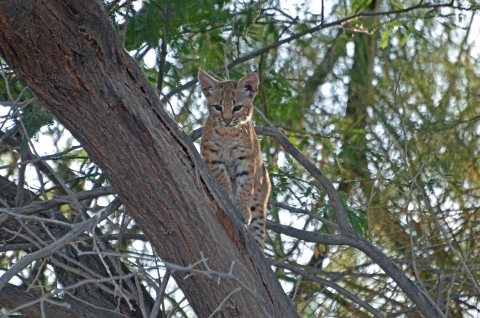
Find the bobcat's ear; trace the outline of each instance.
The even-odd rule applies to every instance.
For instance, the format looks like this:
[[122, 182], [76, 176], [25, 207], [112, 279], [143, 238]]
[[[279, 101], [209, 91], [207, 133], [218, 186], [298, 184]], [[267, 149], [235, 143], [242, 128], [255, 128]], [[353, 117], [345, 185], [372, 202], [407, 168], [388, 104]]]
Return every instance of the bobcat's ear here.
[[207, 98], [211, 96], [212, 92], [214, 89], [219, 87], [217, 81], [209, 75], [200, 69], [198, 75], [198, 80], [200, 84], [201, 90], [205, 97]]
[[251, 72], [239, 80], [237, 87], [237, 89], [241, 91], [246, 93], [248, 97], [252, 99], [254, 98], [258, 91], [259, 82], [259, 78], [255, 72]]

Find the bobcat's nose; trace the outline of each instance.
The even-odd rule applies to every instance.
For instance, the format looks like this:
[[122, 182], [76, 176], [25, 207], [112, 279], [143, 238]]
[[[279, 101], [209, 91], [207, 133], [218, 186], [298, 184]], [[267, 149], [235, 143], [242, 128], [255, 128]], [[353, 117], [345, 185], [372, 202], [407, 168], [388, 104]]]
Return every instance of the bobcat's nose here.
[[228, 125], [232, 120], [232, 118], [228, 119], [224, 119], [226, 118], [223, 119], [226, 124]]

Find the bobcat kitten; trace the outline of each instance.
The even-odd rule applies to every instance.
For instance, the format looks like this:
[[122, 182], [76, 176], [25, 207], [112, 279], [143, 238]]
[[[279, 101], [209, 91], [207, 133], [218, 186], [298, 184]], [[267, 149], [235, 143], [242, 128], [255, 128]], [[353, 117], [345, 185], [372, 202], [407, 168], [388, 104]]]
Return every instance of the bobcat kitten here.
[[215, 177], [226, 190], [232, 201], [242, 213], [243, 219], [258, 243], [263, 249], [265, 237], [266, 207], [270, 191], [270, 183], [268, 174], [264, 164], [258, 138], [250, 121], [254, 107], [252, 103], [258, 89], [259, 79], [255, 72], [249, 73], [237, 82], [233, 81], [217, 81], [200, 69], [198, 77], [202, 92], [206, 98], [209, 115], [205, 124], [201, 142], [201, 151], [203, 158]]

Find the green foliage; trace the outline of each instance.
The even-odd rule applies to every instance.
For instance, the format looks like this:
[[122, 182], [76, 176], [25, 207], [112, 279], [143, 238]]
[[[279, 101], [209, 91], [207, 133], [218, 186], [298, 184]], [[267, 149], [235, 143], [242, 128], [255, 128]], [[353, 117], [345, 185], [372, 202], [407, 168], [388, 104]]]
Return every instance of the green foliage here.
[[388, 29], [384, 32], [383, 33], [381, 37], [380, 46], [384, 50], [387, 45], [390, 38], [391, 30], [392, 29]]
[[[128, 12], [128, 24], [122, 19], [127, 9], [121, 6], [107, 6], [111, 18], [121, 37], [127, 25], [125, 46], [145, 72], [153, 87], [162, 78], [162, 93], [166, 94], [195, 78], [199, 68], [216, 72], [226, 79], [224, 55], [228, 64], [246, 56], [253, 56], [229, 70], [229, 78], [238, 79], [247, 72], [255, 70], [262, 78], [255, 104], [277, 128], [331, 179], [341, 194], [348, 219], [355, 231], [375, 244], [412, 277], [435, 299], [437, 290], [442, 309], [452, 317], [466, 316], [470, 311], [479, 314], [478, 293], [459, 264], [458, 258], [445, 243], [449, 239], [477, 278], [479, 215], [480, 155], [479, 102], [480, 70], [478, 44], [468, 35], [476, 32], [471, 25], [458, 27], [457, 14], [477, 14], [473, 11], [448, 8], [424, 8], [402, 13], [359, 18], [315, 32], [256, 54], [258, 50], [318, 25], [343, 19], [352, 14], [369, 11], [376, 1], [361, 0], [335, 1], [321, 17], [316, 1], [307, 1], [297, 8], [270, 0], [254, 3], [213, 0], [179, 1], [152, 0], [132, 2]], [[385, 274], [364, 255], [351, 248], [313, 244], [268, 231], [266, 251], [268, 257], [302, 267], [306, 270], [336, 282], [385, 313], [397, 313], [413, 306]], [[336, 221], [326, 193], [315, 179], [271, 138], [263, 137], [261, 141], [273, 186], [271, 199], [303, 209], [332, 222]], [[286, 270], [277, 270], [277, 275], [305, 316], [351, 317], [361, 312], [342, 296]], [[100, 169], [80, 150], [59, 158], [56, 169], [77, 191], [94, 182], [106, 184]], [[177, 122], [188, 131], [201, 126], [206, 112], [200, 91], [195, 87], [189, 87], [171, 99]], [[11, 135], [21, 131], [21, 119], [30, 138], [46, 125], [52, 125], [53, 117], [36, 101], [25, 106], [14, 108], [8, 117]], [[307, 215], [295, 213], [270, 205], [268, 218], [276, 222], [317, 233], [338, 234], [337, 230]], [[8, 72], [11, 97], [7, 96], [7, 81], [0, 81], [0, 89], [5, 101], [14, 102], [20, 95], [24, 87]], [[401, 10], [417, 5], [419, 1], [389, 1], [381, 3], [379, 10]], [[167, 53], [162, 74], [158, 74], [163, 53]], [[441, 271], [449, 278], [437, 285]], [[179, 300], [170, 295], [171, 311]], [[259, 116], [254, 116], [257, 126], [265, 125]], [[420, 271], [413, 272], [412, 254]], [[22, 101], [33, 98], [27, 90], [22, 97]], [[52, 131], [61, 134], [61, 128], [53, 124]], [[2, 259], [2, 266], [9, 267], [8, 259]], [[441, 233], [438, 223], [445, 228], [446, 236]], [[133, 226], [128, 232], [138, 233], [139, 229]], [[167, 52], [161, 52], [165, 38]], [[469, 2], [473, 10], [478, 4]], [[146, 60], [147, 53], [155, 57]]]
[[[40, 128], [46, 125], [48, 126], [52, 125], [54, 121], [54, 117], [43, 105], [39, 103], [34, 102], [29, 104], [21, 109], [17, 109], [14, 113], [14, 115], [9, 118], [14, 124], [2, 138], [7, 138], [11, 136], [14, 136], [19, 133], [23, 135], [27, 134], [30, 138], [35, 136], [38, 132]], [[27, 139], [23, 139], [21, 148], [25, 150]]]
[[[54, 117], [42, 104], [36, 103], [32, 103], [27, 106], [20, 111], [21, 113], [20, 117], [24, 124], [27, 132], [29, 136], [32, 136], [38, 132], [40, 128], [46, 125], [48, 126], [53, 124]], [[19, 123], [20, 122], [16, 121], [16, 129], [19, 129]]]

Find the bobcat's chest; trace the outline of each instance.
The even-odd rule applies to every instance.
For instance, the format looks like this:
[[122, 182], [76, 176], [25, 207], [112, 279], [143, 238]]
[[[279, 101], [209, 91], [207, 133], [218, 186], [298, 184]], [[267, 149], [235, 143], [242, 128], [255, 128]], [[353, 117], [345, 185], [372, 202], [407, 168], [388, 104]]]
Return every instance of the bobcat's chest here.
[[248, 136], [248, 132], [244, 127], [240, 127], [233, 129], [227, 129], [222, 127], [206, 125], [201, 147], [203, 157], [207, 161], [225, 168], [228, 172], [230, 176], [235, 176], [239, 170], [243, 171], [242, 166], [248, 163], [252, 160], [253, 145], [250, 145]]
[[219, 159], [230, 163], [237, 160], [236, 159], [248, 150], [245, 144], [238, 134], [232, 136], [223, 134], [214, 134], [211, 139], [207, 142], [208, 146], [212, 151], [216, 152]]

